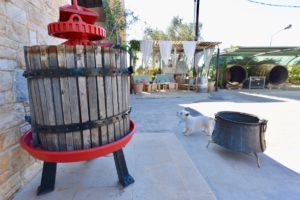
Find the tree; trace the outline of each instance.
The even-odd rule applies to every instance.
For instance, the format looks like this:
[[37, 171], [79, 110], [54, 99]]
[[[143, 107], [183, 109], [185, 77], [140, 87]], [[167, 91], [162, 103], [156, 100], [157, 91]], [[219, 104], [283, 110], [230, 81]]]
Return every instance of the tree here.
[[[156, 29], [150, 28], [152, 27], [147, 27], [144, 32], [144, 39], [159, 40], [171, 40], [175, 41], [184, 40], [194, 40], [194, 27], [192, 23], [187, 23], [183, 22], [183, 19], [178, 16], [177, 16], [172, 19], [170, 24], [167, 29], [166, 32]], [[202, 24], [200, 24], [199, 28], [201, 31], [202, 25]]]
[[105, 19], [106, 39], [114, 43], [119, 44], [121, 43], [124, 38], [124, 37], [121, 36], [126, 34], [125, 33], [126, 28], [127, 28], [138, 20], [138, 19], [137, 15], [136, 17], [133, 12], [127, 9], [124, 9], [120, 0], [103, 0], [103, 6], [105, 14]]

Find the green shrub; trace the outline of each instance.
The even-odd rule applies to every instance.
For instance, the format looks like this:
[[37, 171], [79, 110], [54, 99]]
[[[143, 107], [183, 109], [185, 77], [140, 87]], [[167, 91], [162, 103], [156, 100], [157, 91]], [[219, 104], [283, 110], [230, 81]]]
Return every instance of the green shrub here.
[[291, 83], [295, 83], [300, 84], [300, 65], [294, 65], [292, 66], [288, 66], [289, 76], [288, 82], [289, 81]]

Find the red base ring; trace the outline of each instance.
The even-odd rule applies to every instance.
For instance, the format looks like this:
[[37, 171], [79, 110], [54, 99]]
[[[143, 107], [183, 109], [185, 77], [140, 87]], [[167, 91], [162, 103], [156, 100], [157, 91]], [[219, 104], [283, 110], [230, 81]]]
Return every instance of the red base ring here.
[[115, 142], [98, 147], [88, 149], [72, 151], [57, 152], [41, 150], [42, 149], [37, 149], [32, 147], [32, 134], [31, 130], [27, 131], [24, 135], [22, 135], [19, 141], [22, 148], [26, 150], [30, 155], [40, 160], [48, 162], [64, 163], [65, 162], [77, 162], [82, 161], [89, 160], [106, 155], [110, 153], [112, 153], [122, 148], [129, 142], [136, 130], [135, 125], [133, 121], [130, 121], [130, 133], [121, 139]]

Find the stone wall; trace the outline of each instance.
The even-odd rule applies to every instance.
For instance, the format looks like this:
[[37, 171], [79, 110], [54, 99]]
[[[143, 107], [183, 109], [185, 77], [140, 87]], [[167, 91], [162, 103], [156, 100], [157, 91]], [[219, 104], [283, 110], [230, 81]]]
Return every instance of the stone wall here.
[[19, 136], [31, 127], [24, 122], [24, 115], [29, 112], [26, 80], [22, 76], [25, 67], [23, 47], [39, 44], [57, 44], [62, 42], [62, 41], [49, 37], [47, 33], [47, 24], [58, 20], [58, 7], [67, 4], [71, 0], [1, 0], [0, 3], [0, 120], [0, 200], [11, 198], [16, 191], [36, 174], [41, 168], [41, 163], [30, 156], [20, 148], [18, 142]]

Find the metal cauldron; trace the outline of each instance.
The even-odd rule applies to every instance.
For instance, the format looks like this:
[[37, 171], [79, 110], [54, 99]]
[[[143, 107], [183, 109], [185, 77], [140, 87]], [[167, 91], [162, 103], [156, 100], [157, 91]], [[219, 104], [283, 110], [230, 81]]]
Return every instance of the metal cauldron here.
[[212, 140], [208, 143], [212, 142], [217, 144], [223, 147], [233, 151], [244, 153], [254, 154], [256, 156], [258, 167], [259, 165], [259, 161], [256, 153], [262, 153], [266, 149], [265, 134], [267, 126], [267, 120], [260, 119], [256, 116], [245, 113], [228, 111], [222, 111], [215, 114], [215, 119], [216, 121], [215, 128], [212, 134]]

